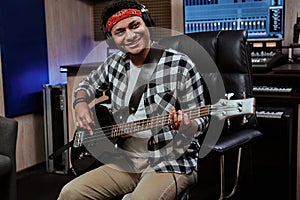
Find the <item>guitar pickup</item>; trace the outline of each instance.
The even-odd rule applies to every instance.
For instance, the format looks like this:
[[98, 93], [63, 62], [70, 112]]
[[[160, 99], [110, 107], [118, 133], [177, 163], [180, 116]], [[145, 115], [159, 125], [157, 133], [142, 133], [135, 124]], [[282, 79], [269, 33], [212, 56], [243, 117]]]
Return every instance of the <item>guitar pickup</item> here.
[[76, 131], [74, 139], [73, 147], [76, 148], [81, 147], [82, 145], [84, 135], [84, 131]]

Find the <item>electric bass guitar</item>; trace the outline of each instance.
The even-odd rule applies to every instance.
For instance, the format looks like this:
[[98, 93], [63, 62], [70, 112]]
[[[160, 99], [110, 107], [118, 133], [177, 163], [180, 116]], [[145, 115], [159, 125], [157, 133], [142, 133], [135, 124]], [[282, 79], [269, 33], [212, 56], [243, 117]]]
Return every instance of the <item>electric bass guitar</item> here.
[[[100, 104], [96, 104], [95, 107], [96, 116], [100, 124], [94, 130], [92, 136], [85, 130], [76, 130], [73, 137], [73, 145], [71, 148], [71, 161], [73, 170], [78, 174], [81, 174], [90, 169], [102, 164], [96, 159], [99, 152], [99, 150], [107, 148], [111, 151], [113, 151], [115, 147], [111, 144], [126, 134], [130, 133], [130, 134], [155, 128], [162, 127], [169, 124], [169, 120], [168, 115], [155, 117], [132, 122], [120, 123], [116, 123], [116, 121], [122, 121], [122, 119], [115, 119], [116, 116], [112, 116], [111, 112], [104, 106]], [[189, 116], [190, 120], [191, 119], [207, 116], [214, 116], [221, 120], [236, 116], [247, 115], [251, 115], [255, 114], [256, 103], [254, 98], [247, 98], [245, 99], [231, 100], [221, 99], [216, 103], [212, 105], [207, 105], [182, 111]]]

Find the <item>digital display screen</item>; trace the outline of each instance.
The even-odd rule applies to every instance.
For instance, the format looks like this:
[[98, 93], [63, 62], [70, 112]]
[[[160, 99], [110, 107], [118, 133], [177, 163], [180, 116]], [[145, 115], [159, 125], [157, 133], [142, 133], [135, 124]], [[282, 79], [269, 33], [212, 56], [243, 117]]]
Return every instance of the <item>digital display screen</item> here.
[[277, 47], [276, 42], [266, 42], [266, 47]]
[[248, 30], [248, 38], [273, 38], [283, 39], [284, 35], [284, 0], [184, 0], [184, 33], [200, 32], [220, 30]]
[[261, 42], [254, 42], [253, 44], [253, 48], [254, 47], [258, 48], [263, 47], [263, 43]]

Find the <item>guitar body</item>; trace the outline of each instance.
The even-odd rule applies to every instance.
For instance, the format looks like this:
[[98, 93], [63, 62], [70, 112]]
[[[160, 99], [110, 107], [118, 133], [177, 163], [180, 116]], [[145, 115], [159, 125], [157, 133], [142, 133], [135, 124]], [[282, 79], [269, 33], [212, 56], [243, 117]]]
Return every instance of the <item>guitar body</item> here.
[[85, 173], [102, 165], [102, 163], [100, 162], [89, 153], [85, 147], [86, 146], [81, 146], [76, 148], [72, 147], [71, 148], [71, 159], [72, 169], [73, 173], [77, 176], [79, 176]]
[[[78, 176], [98, 167], [102, 165], [102, 163], [97, 159], [88, 151], [84, 145], [77, 147], [72, 146], [71, 149], [71, 159], [72, 169], [75, 175]], [[114, 120], [112, 115], [108, 109], [108, 108], [98, 103], [92, 109], [93, 114], [94, 112], [94, 118], [97, 125], [102, 127], [107, 126], [114, 124]], [[75, 140], [76, 134], [76, 130], [73, 137], [73, 140]]]

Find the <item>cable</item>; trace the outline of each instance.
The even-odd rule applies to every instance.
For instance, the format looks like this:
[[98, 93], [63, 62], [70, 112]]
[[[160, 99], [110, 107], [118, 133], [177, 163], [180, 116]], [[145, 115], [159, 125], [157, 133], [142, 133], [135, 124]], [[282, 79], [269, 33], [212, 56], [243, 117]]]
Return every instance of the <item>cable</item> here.
[[174, 180], [176, 193], [175, 194], [175, 198], [176, 198], [178, 194], [178, 190], [177, 181], [175, 175], [175, 174], [173, 171], [172, 174]]

